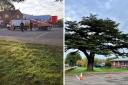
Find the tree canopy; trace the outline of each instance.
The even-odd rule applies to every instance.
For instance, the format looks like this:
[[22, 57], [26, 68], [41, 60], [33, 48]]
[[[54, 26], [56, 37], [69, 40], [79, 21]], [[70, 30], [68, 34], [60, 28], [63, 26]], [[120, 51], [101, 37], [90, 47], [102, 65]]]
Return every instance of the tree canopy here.
[[14, 2], [21, 2], [25, 0], [0, 0], [0, 9], [3, 10], [14, 10], [15, 8], [13, 4], [11, 3]]
[[118, 27], [119, 25], [119, 23], [117, 23], [114, 21], [108, 18], [104, 19], [97, 18], [97, 16], [92, 14], [88, 17], [82, 17], [82, 18], [79, 22], [75, 21], [66, 21], [65, 34], [65, 40], [66, 48], [68, 49], [72, 48], [77, 49], [83, 52], [86, 56], [88, 60], [88, 65], [87, 70], [93, 71], [94, 60], [95, 54], [104, 55], [115, 54], [117, 56], [128, 56], [128, 34], [126, 33], [121, 32]]
[[88, 51], [95, 52], [96, 54], [100, 54], [105, 55], [112, 54], [112, 53], [123, 56], [126, 56], [128, 53], [126, 53], [126, 51], [121, 52], [120, 50], [127, 50], [128, 48], [128, 34], [125, 34], [120, 31], [119, 32], [118, 26], [120, 24], [115, 22], [115, 21], [108, 19], [110, 18], [104, 19], [99, 19], [95, 16], [97, 15], [91, 15], [88, 17], [83, 17], [81, 21], [78, 22], [74, 21], [67, 21], [66, 24], [66, 43], [65, 43], [68, 48], [75, 48], [81, 50], [83, 48], [87, 50]]

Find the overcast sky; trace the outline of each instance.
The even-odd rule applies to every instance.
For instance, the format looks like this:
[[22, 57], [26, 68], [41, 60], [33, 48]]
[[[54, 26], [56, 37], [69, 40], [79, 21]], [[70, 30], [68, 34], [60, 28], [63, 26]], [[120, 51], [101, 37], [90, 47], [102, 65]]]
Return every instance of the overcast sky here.
[[63, 17], [63, 2], [55, 2], [55, 0], [25, 0], [24, 2], [18, 3], [14, 3], [14, 7], [15, 5], [16, 9], [19, 9], [22, 13], [36, 15], [58, 15], [60, 19], [61, 18]]
[[97, 17], [103, 18], [107, 18], [107, 17], [116, 21], [119, 23], [120, 23], [120, 27], [121, 31], [127, 32], [128, 34], [127, 29], [128, 31], [128, 10], [127, 12], [128, 4], [128, 0], [74, 0], [76, 1], [72, 0], [65, 0], [65, 4], [66, 4], [65, 8], [65, 12], [66, 20], [81, 20], [79, 19], [83, 16], [89, 16], [90, 13], [96, 14], [99, 16]]

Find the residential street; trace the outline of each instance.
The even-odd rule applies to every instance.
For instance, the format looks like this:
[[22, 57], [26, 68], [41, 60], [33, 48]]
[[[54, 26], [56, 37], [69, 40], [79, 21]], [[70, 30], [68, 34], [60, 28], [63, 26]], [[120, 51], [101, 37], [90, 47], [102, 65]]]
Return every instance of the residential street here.
[[90, 74], [84, 75], [84, 80], [78, 80], [75, 75], [73, 76], [66, 76], [65, 79], [65, 85], [128, 85], [128, 73], [113, 73], [111, 74], [107, 73], [103, 74], [105, 73], [99, 73], [97, 74]]
[[30, 43], [36, 43], [40, 44], [53, 45], [62, 46], [63, 42], [63, 29], [61, 28], [53, 28], [47, 31], [39, 31], [35, 30], [31, 31], [28, 30], [28, 31], [21, 32], [20, 30], [12, 31], [5, 29], [0, 29], [0, 39], [3, 40], [17, 41], [21, 42]]

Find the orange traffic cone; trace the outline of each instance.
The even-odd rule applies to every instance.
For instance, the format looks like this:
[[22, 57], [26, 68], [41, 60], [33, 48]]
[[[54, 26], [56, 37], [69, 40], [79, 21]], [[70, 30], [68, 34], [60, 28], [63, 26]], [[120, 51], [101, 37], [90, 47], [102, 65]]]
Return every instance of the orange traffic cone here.
[[83, 80], [84, 78], [81, 72], [80, 76], [80, 80]]
[[112, 78], [112, 76], [113, 75], [109, 74], [108, 78]]
[[112, 78], [112, 75], [110, 74], [108, 74], [107, 78]]

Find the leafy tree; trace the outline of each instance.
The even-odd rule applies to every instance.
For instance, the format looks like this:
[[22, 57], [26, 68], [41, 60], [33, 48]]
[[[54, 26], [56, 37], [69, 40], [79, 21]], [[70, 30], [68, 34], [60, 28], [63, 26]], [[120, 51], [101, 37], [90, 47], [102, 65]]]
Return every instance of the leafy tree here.
[[81, 60], [81, 56], [77, 53], [75, 52], [71, 52], [71, 53], [67, 55], [66, 60], [67, 63], [71, 66], [75, 66], [76, 65], [78, 60]]
[[82, 59], [77, 61], [77, 64], [78, 66], [87, 67], [87, 59], [85, 58]]
[[77, 60], [76, 65], [81, 67], [82, 65], [83, 67], [83, 60]]
[[[82, 18], [79, 22], [75, 21], [67, 21], [66, 24], [65, 31], [66, 29], [65, 35], [65, 39], [66, 49], [68, 49], [72, 48], [77, 49], [83, 52], [86, 56], [88, 61], [87, 70], [89, 71], [93, 71], [94, 62], [94, 58], [95, 54], [104, 55], [114, 54], [118, 56], [119, 55], [123, 56], [127, 56], [128, 54], [126, 51], [128, 48], [128, 34], [125, 34], [120, 31], [119, 32], [118, 26], [119, 24], [112, 20], [108, 18], [106, 19], [100, 19], [96, 17], [98, 16], [92, 14], [88, 17], [82, 17]], [[122, 51], [123, 50], [125, 51]]]
[[14, 10], [15, 8], [13, 4], [11, 3], [14, 2], [21, 2], [25, 0], [0, 0], [0, 9], [3, 10]]
[[59, 19], [57, 23], [58, 26], [63, 27], [63, 19]]
[[105, 62], [105, 66], [107, 67], [111, 67], [111, 62], [108, 58]]
[[97, 64], [105, 63], [105, 60], [96, 58], [95, 57], [94, 62], [95, 66]]
[[107, 67], [111, 67], [111, 62], [112, 58], [107, 58], [105, 61], [105, 66]]

